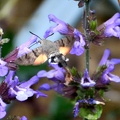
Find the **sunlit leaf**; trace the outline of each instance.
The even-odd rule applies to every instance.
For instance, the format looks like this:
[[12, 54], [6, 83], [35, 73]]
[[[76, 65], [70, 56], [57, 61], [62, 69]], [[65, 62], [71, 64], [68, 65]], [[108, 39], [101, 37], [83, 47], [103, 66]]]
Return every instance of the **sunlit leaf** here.
[[[83, 118], [90, 120], [97, 120], [99, 117], [100, 119], [100, 117], [102, 113], [102, 106], [100, 105], [96, 105], [95, 108], [92, 108], [95, 110], [91, 111], [93, 110], [87, 107], [85, 108], [81, 108], [80, 111], [79, 115]], [[94, 112], [93, 113], [93, 111], [94, 111]]]

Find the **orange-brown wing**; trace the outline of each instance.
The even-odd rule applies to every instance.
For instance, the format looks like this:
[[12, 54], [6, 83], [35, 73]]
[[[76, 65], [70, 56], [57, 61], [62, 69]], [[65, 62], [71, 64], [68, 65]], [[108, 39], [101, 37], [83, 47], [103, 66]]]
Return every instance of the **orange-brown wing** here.
[[59, 40], [55, 41], [56, 45], [60, 46], [59, 47], [60, 54], [61, 53], [64, 55], [68, 54], [70, 51], [73, 45], [75, 40], [74, 37], [68, 36]]
[[42, 64], [46, 61], [47, 61], [48, 58], [47, 58], [46, 54], [40, 54], [36, 59], [33, 64], [34, 65], [38, 65]]
[[31, 65], [38, 65], [44, 63], [47, 59], [47, 57], [45, 53], [43, 53], [43, 51], [41, 47], [39, 47], [26, 54], [22, 56], [15, 61], [16, 64], [21, 65], [26, 65], [24, 66]]

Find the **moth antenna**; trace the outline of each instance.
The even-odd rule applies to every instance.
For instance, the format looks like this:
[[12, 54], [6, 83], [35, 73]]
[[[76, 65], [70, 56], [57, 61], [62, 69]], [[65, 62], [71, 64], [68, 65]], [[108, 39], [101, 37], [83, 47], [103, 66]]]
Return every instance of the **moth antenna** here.
[[34, 33], [30, 31], [29, 30], [30, 33], [36, 36], [42, 40], [39, 36]]

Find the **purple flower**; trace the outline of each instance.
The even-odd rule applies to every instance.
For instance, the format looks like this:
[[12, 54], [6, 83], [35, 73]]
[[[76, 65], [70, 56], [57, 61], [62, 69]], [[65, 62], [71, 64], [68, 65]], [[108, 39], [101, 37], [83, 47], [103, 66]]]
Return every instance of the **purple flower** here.
[[26, 116], [21, 116], [23, 117], [17, 116], [15, 116], [17, 120], [28, 120]]
[[6, 104], [3, 102], [1, 98], [0, 99], [0, 118], [1, 120], [4, 116], [5, 118], [6, 113], [5, 108], [6, 108]]
[[13, 97], [17, 97], [15, 98], [20, 101], [24, 101], [28, 99], [28, 97], [32, 97], [35, 93], [36, 94], [36, 98], [40, 97], [40, 96], [44, 97], [48, 96], [43, 93], [38, 91], [35, 91], [29, 87], [32, 87], [30, 86], [38, 82], [39, 80], [40, 79], [36, 76], [33, 76], [31, 79], [23, 83], [17, 84], [19, 85], [13, 84], [12, 84], [9, 90], [9, 95]]
[[22, 120], [29, 120], [24, 116], [23, 116], [19, 119]]
[[51, 80], [53, 80], [55, 82], [64, 82], [65, 81], [65, 77], [64, 74], [65, 70], [62, 68], [58, 68], [60, 69], [54, 69], [47, 72], [44, 70], [43, 70], [39, 72], [38, 73], [37, 75], [39, 78], [46, 77]]
[[48, 71], [48, 72], [44, 70], [38, 72], [37, 75], [39, 78], [47, 77], [48, 79], [54, 81], [55, 83], [51, 85], [50, 85], [46, 83], [40, 86], [39, 89], [39, 90], [43, 90], [47, 91], [52, 89], [57, 92], [61, 94], [62, 92], [63, 94], [63, 90], [62, 90], [64, 86], [65, 80], [65, 70], [62, 68], [58, 67], [58, 65], [54, 64], [51, 66], [55, 68], [55, 69]]
[[48, 83], [46, 83], [42, 84], [39, 88], [39, 90], [43, 90], [48, 91], [52, 88], [51, 87]]
[[112, 36], [120, 38], [120, 13], [116, 13], [115, 15], [104, 23], [105, 27], [104, 35], [107, 37], [111, 37]]
[[55, 22], [57, 25], [53, 27], [50, 27], [45, 33], [44, 38], [46, 38], [55, 33], [56, 32], [58, 32], [63, 35], [69, 36], [73, 36], [75, 38], [75, 42], [70, 52], [72, 54], [80, 55], [83, 54], [84, 50], [85, 43], [84, 38], [80, 32], [76, 29], [72, 27], [68, 24], [54, 16], [54, 15], [51, 14], [48, 16], [50, 21]]
[[108, 49], [107, 48], [104, 52], [103, 56], [99, 64], [99, 66], [105, 65], [107, 61], [110, 54], [110, 50]]
[[74, 43], [74, 44], [70, 52], [70, 54], [75, 54], [79, 56], [80, 55], [84, 53], [84, 48], [85, 42], [80, 32], [76, 29], [74, 31], [74, 37], [76, 40]]
[[92, 98], [91, 98], [87, 100], [84, 100], [84, 104], [85, 103], [89, 105], [95, 105], [100, 104], [105, 105], [105, 103], [94, 99]]
[[119, 82], [120, 82], [120, 78], [118, 76], [111, 73], [112, 72], [114, 71], [114, 67], [115, 65], [120, 63], [120, 59], [114, 59], [108, 60], [108, 58], [110, 54], [110, 50], [108, 49], [107, 48], [104, 52], [103, 56], [99, 64], [99, 67], [105, 65], [107, 67], [103, 72], [101, 78], [102, 83], [106, 84], [110, 82], [110, 81]]
[[50, 14], [48, 15], [49, 21], [55, 22], [57, 25], [53, 27], [53, 26], [48, 29], [45, 33], [44, 38], [46, 38], [55, 33], [56, 32], [58, 32], [63, 35], [73, 35], [74, 28], [70, 26], [70, 25], [59, 19], [55, 16], [52, 14]]
[[[36, 94], [36, 98], [40, 97], [40, 96], [44, 97], [48, 96], [43, 93], [37, 90], [36, 91], [30, 88], [33, 84], [36, 84], [39, 80], [40, 79], [36, 76], [34, 76], [29, 80], [27, 81], [22, 83], [18, 81], [20, 80], [17, 78], [19, 77], [15, 76], [15, 72], [13, 71], [9, 71], [9, 73], [4, 81], [1, 85], [2, 87], [2, 84], [5, 90], [6, 88], [6, 93], [8, 94], [2, 95], [2, 99], [3, 97], [4, 101], [8, 101], [9, 99], [9, 101], [16, 98], [16, 99], [20, 101], [24, 101], [28, 99], [28, 97], [32, 97], [35, 93]], [[1, 89], [3, 88], [1, 87], [0, 87]]]
[[63, 84], [58, 82], [59, 83], [57, 83], [50, 85], [47, 83], [45, 83], [39, 87], [39, 90], [50, 91], [48, 90], [53, 90], [60, 94], [63, 94], [63, 89], [64, 85]]
[[[14, 77], [15, 74], [15, 71], [10, 70], [4, 81], [7, 85], [9, 87], [9, 86], [15, 86], [16, 85], [19, 84], [19, 80], [17, 76]], [[14, 77], [14, 78], [13, 77]]]
[[29, 49], [34, 43], [38, 42], [37, 39], [37, 37], [33, 35], [29, 40], [17, 48], [18, 49], [19, 49], [17, 57], [18, 58], [22, 56], [31, 51], [31, 49]]
[[77, 102], [76, 102], [73, 110], [74, 116], [75, 117], [77, 117], [79, 113], [80, 110], [79, 105], [81, 103]]
[[87, 69], [86, 69], [83, 76], [81, 80], [81, 86], [85, 88], [88, 87], [93, 87], [96, 83], [92, 80], [90, 79]]
[[0, 76], [5, 76], [8, 72], [8, 67], [5, 65], [8, 63], [0, 59]]

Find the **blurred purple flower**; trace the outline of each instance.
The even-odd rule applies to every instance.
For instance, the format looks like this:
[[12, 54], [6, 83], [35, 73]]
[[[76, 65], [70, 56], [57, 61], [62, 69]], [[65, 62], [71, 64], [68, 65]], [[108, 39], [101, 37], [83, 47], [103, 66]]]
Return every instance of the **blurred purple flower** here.
[[106, 84], [110, 82], [110, 81], [119, 82], [120, 82], [120, 77], [119, 77], [116, 75], [110, 73], [114, 71], [114, 67], [115, 65], [120, 63], [120, 59], [114, 59], [108, 60], [108, 58], [110, 54], [110, 50], [108, 49], [107, 48], [104, 52], [103, 56], [99, 64], [99, 67], [105, 65], [106, 65], [107, 68], [103, 71], [101, 78], [102, 83]]
[[0, 75], [1, 77], [5, 76], [8, 72], [8, 67], [5, 65], [8, 63], [0, 59]]
[[0, 99], [0, 118], [1, 120], [4, 116], [5, 118], [6, 113], [5, 108], [6, 108], [6, 104], [3, 102], [1, 98]]
[[56, 23], [57, 25], [53, 27], [50, 27], [45, 33], [44, 38], [47, 38], [48, 37], [56, 32], [58, 32], [63, 35], [69, 36], [73, 36], [75, 39], [75, 41], [73, 47], [70, 52], [72, 54], [80, 55], [83, 54], [84, 50], [85, 43], [84, 38], [80, 32], [79, 31], [68, 24], [54, 16], [55, 15], [49, 14], [51, 15], [48, 15], [49, 20]]
[[77, 102], [76, 102], [73, 110], [74, 116], [75, 117], [77, 117], [79, 113], [80, 109], [79, 104], [81, 103]]
[[23, 116], [19, 119], [22, 120], [28, 120], [26, 116]]
[[110, 36], [118, 37], [120, 40], [120, 13], [116, 13], [115, 15], [104, 23], [105, 27], [104, 35], [107, 37], [112, 37]]
[[84, 72], [84, 74], [81, 80], [81, 86], [85, 88], [88, 87], [93, 87], [96, 83], [92, 80], [90, 79], [87, 68]]

